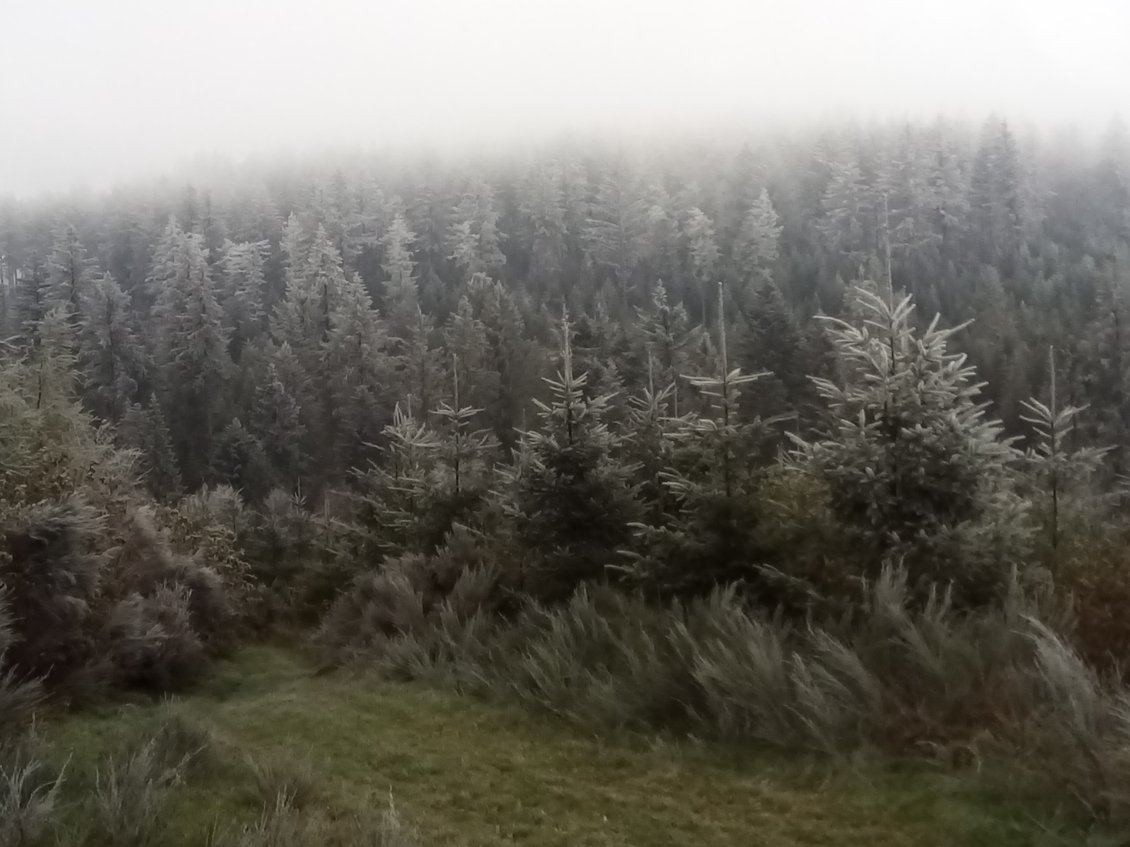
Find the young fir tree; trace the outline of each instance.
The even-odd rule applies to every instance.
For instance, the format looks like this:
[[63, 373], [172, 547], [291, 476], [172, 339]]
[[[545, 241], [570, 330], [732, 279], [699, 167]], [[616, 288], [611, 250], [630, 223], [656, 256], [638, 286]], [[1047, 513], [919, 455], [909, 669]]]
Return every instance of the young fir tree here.
[[384, 273], [384, 280], [382, 288], [382, 304], [383, 312], [393, 334], [398, 335], [408, 332], [416, 320], [419, 303], [418, 281], [415, 272], [416, 265], [411, 252], [415, 238], [402, 213], [397, 212], [382, 240], [384, 259], [381, 266]]
[[497, 275], [507, 261], [500, 247], [502, 236], [498, 228], [498, 217], [493, 190], [488, 184], [480, 180], [473, 180], [454, 209], [449, 237], [450, 257], [468, 280], [477, 273]]
[[211, 472], [213, 481], [230, 485], [239, 491], [245, 501], [249, 503], [257, 503], [270, 491], [272, 478], [270, 463], [263, 444], [258, 437], [244, 426], [238, 418], [233, 418], [218, 435], [212, 457]]
[[474, 515], [487, 500], [491, 478], [489, 456], [497, 450], [497, 442], [489, 432], [474, 425], [482, 410], [465, 404], [461, 395], [458, 362], [454, 361], [451, 373], [451, 402], [443, 401], [431, 412], [436, 424], [428, 428], [430, 471], [423, 480], [425, 484], [415, 493], [414, 500], [417, 506], [412, 525], [412, 535], [421, 550], [432, 551], [438, 548], [456, 525], [473, 524]]
[[293, 491], [308, 473], [307, 433], [299, 398], [302, 392], [300, 367], [288, 345], [284, 344], [273, 353], [264, 378], [256, 391], [251, 422], [254, 431], [260, 439], [271, 467], [273, 483]]
[[394, 353], [392, 361], [397, 392], [404, 397], [407, 411], [419, 418], [426, 416], [439, 396], [443, 369], [442, 352], [433, 345], [435, 329], [432, 319], [417, 307], [413, 320], [407, 327], [402, 337], [395, 339]]
[[650, 526], [660, 526], [667, 522], [676, 510], [678, 502], [668, 483], [670, 470], [675, 460], [679, 436], [689, 424], [689, 418], [674, 416], [671, 410], [676, 404], [676, 383], [672, 381], [665, 384], [656, 383], [657, 368], [654, 358], [649, 356], [647, 384], [627, 400], [628, 414], [623, 426], [622, 455], [633, 470], [633, 477], [638, 497], [644, 508], [643, 520]]
[[298, 285], [305, 271], [311, 241], [297, 215], [293, 211], [283, 225], [280, 241], [283, 266], [283, 296], [290, 292], [294, 286]]
[[449, 487], [457, 500], [467, 493], [478, 497], [477, 489], [483, 488], [485, 476], [483, 462], [488, 453], [497, 448], [497, 443], [488, 431], [474, 426], [477, 417], [484, 410], [464, 404], [460, 389], [458, 355], [453, 355], [452, 372], [452, 403], [441, 401], [433, 413], [443, 422], [439, 430], [442, 439], [440, 451], [449, 473]]
[[28, 268], [19, 279], [14, 299], [15, 322], [20, 334], [20, 340], [23, 346], [34, 349], [41, 343], [41, 330], [43, 322], [47, 315], [55, 306], [46, 267], [38, 256], [32, 255]]
[[645, 351], [645, 357], [651, 364], [653, 378], [663, 391], [668, 385], [672, 389], [666, 393], [665, 402], [670, 417], [679, 416], [679, 400], [678, 383], [679, 377], [685, 370], [688, 348], [694, 343], [695, 333], [690, 327], [686, 309], [680, 304], [674, 304], [670, 302], [666, 288], [661, 280], [656, 283], [652, 296], [650, 309], [637, 309], [637, 326]]
[[223, 283], [221, 300], [226, 324], [230, 331], [231, 356], [237, 361], [245, 345], [260, 335], [265, 329], [266, 266], [269, 253], [269, 242], [247, 242], [237, 243], [227, 242], [220, 264]]
[[1024, 172], [1016, 140], [1005, 121], [992, 117], [985, 123], [971, 180], [971, 208], [974, 224], [972, 232], [981, 261], [996, 265], [1005, 276], [1010, 276], [1016, 269], [1029, 220], [1033, 212], [1028, 201]]
[[1112, 446], [1106, 465], [1108, 476], [1116, 479], [1130, 472], [1130, 247], [1120, 254], [1100, 279], [1094, 305], [1096, 313], [1077, 343], [1073, 360], [1079, 377], [1068, 386], [1081, 392], [1089, 401], [1087, 418], [1079, 429], [1091, 443], [1106, 443]]
[[202, 239], [199, 235], [182, 233], [174, 251], [179, 260], [170, 278], [166, 279], [154, 307], [155, 355], [163, 401], [171, 416], [173, 443], [188, 485], [197, 485], [205, 479], [215, 436], [222, 419], [226, 385], [232, 373], [232, 363], [228, 353], [228, 338], [210, 269], [206, 260]]
[[84, 293], [81, 302], [81, 329], [78, 352], [78, 364], [86, 405], [98, 418], [116, 423], [126, 413], [138, 389], [138, 381], [146, 371], [144, 350], [133, 330], [130, 298], [108, 272], [92, 283]]
[[33, 376], [35, 391], [34, 408], [38, 410], [67, 407], [73, 404], [75, 384], [75, 357], [72, 350], [74, 330], [70, 315], [65, 305], [59, 305], [50, 309], [35, 327], [35, 344], [27, 350], [26, 363]]
[[[291, 350], [299, 375], [292, 386], [302, 393], [296, 398], [304, 416], [303, 424], [308, 437], [307, 446], [313, 465], [315, 487], [340, 476], [349, 470], [337, 463], [338, 453], [349, 434], [342, 430], [337, 404], [342, 394], [350, 388], [342, 382], [343, 374], [334, 372], [329, 360], [330, 353], [343, 354], [353, 346], [344, 333], [334, 330], [346, 312], [364, 320], [359, 313], [361, 306], [355, 284], [348, 281], [342, 268], [339, 255], [323, 226], [318, 228], [306, 254], [303, 269], [288, 269], [285, 296], [271, 317], [271, 330], [274, 342]], [[374, 342], [365, 333], [355, 341], [358, 348], [368, 348]]]
[[715, 236], [714, 225], [710, 218], [698, 208], [694, 207], [689, 211], [684, 233], [687, 245], [690, 275], [696, 282], [701, 293], [701, 323], [706, 326], [711, 296], [710, 289], [716, 277], [720, 257], [720, 253]]
[[618, 163], [599, 181], [594, 199], [589, 208], [583, 231], [584, 251], [593, 270], [596, 281], [610, 280], [618, 292], [626, 292], [631, 285], [633, 276], [640, 259], [644, 229], [644, 210], [633, 190], [631, 175]]
[[[345, 283], [345, 276], [338, 253], [330, 241], [326, 229], [319, 227], [308, 250], [304, 250], [305, 260], [298, 267], [289, 264], [298, 260], [288, 251], [288, 265], [284, 298], [272, 315], [271, 328], [274, 339], [279, 344], [288, 343], [310, 373], [317, 373], [322, 346], [328, 339], [331, 328], [331, 316]], [[287, 231], [298, 225], [293, 217]], [[295, 244], [287, 250], [300, 250]]]
[[566, 316], [562, 318], [559, 368], [556, 378], [546, 378], [551, 394], [550, 402], [535, 401], [541, 417], [540, 428], [529, 433], [528, 464], [518, 481], [515, 506], [520, 539], [535, 557], [524, 576], [524, 585], [532, 595], [549, 600], [565, 599], [581, 582], [601, 577], [616, 551], [630, 536], [629, 526], [639, 509], [630, 485], [630, 471], [614, 458], [617, 439], [603, 422], [610, 398], [605, 395], [586, 397], [587, 374], [574, 374], [572, 325]]
[[331, 309], [331, 327], [322, 351], [323, 367], [320, 373], [330, 393], [330, 399], [338, 441], [334, 459], [339, 468], [357, 467], [369, 453], [368, 446], [377, 440], [383, 420], [387, 420], [387, 408], [382, 402], [382, 391], [390, 381], [385, 338], [367, 292], [358, 280], [351, 276], [344, 281], [339, 298]]
[[756, 391], [745, 395], [743, 405], [748, 416], [766, 418], [796, 416], [809, 399], [809, 382], [807, 378], [804, 343], [799, 324], [776, 284], [771, 281], [762, 281], [750, 294], [738, 324], [734, 360], [768, 372]]
[[[142, 293], [140, 305], [143, 313], [152, 312], [152, 318], [161, 318], [159, 304], [169, 288], [176, 286], [188, 269], [188, 258], [186, 254], [187, 238], [174, 216], [170, 215], [163, 232], [153, 249], [149, 270]], [[151, 333], [147, 333], [147, 342], [152, 348], [156, 345]]]
[[702, 415], [690, 415], [677, 422], [679, 426], [655, 439], [657, 447], [668, 454], [668, 464], [663, 473], [663, 482], [677, 505], [657, 521], [637, 525], [627, 571], [633, 582], [662, 595], [702, 594], [719, 585], [750, 577], [764, 556], [759, 544], [756, 487], [762, 421], [743, 421], [740, 409], [741, 390], [765, 376], [764, 372], [747, 374], [730, 364], [727, 342], [724, 289], [718, 285], [718, 312], [719, 324], [716, 369], [713, 375], [685, 377], [703, 398], [705, 409]]
[[575, 369], [585, 373], [587, 378], [585, 390], [587, 396], [606, 396], [610, 398], [604, 421], [611, 425], [623, 423], [626, 411], [625, 378], [623, 371], [631, 369], [632, 351], [622, 322], [613, 317], [604, 297], [597, 302], [593, 315], [584, 314], [574, 323], [572, 348]]
[[565, 263], [567, 246], [566, 214], [562, 183], [563, 179], [560, 166], [555, 161], [534, 168], [525, 180], [521, 209], [528, 228], [527, 236], [529, 248], [530, 276], [541, 289], [557, 294], [559, 278]]
[[523, 428], [530, 398], [536, 393], [543, 360], [541, 347], [527, 337], [525, 318], [515, 295], [502, 284], [485, 276], [479, 276], [472, 279], [467, 292], [472, 314], [482, 325], [485, 331], [486, 351], [483, 378], [475, 386], [484, 392], [480, 395], [470, 394], [473, 404], [484, 408], [484, 417], [505, 451], [515, 447], [517, 429]]
[[874, 216], [873, 201], [854, 153], [847, 149], [841, 149], [829, 164], [830, 175], [820, 203], [821, 215], [816, 225], [834, 267], [853, 271], [876, 248], [872, 223]]
[[735, 297], [738, 307], [744, 309], [750, 305], [743, 293], [756, 290], [762, 285], [772, 281], [777, 266], [779, 254], [779, 242], [782, 229], [767, 190], [763, 188], [744, 216], [733, 247], [733, 262], [736, 286]]
[[438, 538], [430, 530], [431, 507], [436, 490], [438, 457], [441, 441], [432, 429], [415, 418], [410, 411], [398, 404], [394, 407], [392, 422], [384, 428], [381, 456], [368, 462], [367, 467], [354, 469], [355, 485], [355, 523], [361, 555], [377, 560], [409, 553], [432, 552], [442, 540], [442, 532]]
[[489, 354], [489, 343], [486, 324], [476, 316], [474, 307], [469, 296], [464, 293], [443, 332], [444, 347], [452, 356], [453, 379], [458, 379], [462, 399], [465, 404], [475, 407], [485, 408], [498, 393], [499, 374], [490, 369]]
[[812, 441], [795, 437], [797, 467], [818, 477], [827, 488], [831, 508], [864, 573], [873, 576], [884, 562], [902, 562], [914, 583], [952, 583], [961, 602], [982, 602], [1003, 584], [1010, 566], [1028, 545], [1021, 504], [1012, 491], [1009, 469], [1019, 454], [1002, 436], [1000, 423], [987, 419], [985, 405], [976, 399], [981, 389], [963, 355], [947, 351], [949, 339], [963, 327], [940, 330], [937, 317], [920, 333], [911, 323], [914, 308], [910, 297], [890, 301], [857, 286], [855, 309], [862, 317], [857, 325], [826, 317], [838, 360], [837, 380], [813, 379], [828, 408], [829, 419]]
[[118, 429], [118, 438], [122, 446], [138, 451], [138, 469], [147, 488], [154, 497], [165, 502], [175, 501], [182, 493], [182, 481], [169, 429], [159, 403], [154, 395], [145, 406], [135, 403], [127, 410]]
[[1088, 502], [1088, 484], [1096, 474], [1104, 457], [1110, 450], [1090, 447], [1071, 449], [1070, 439], [1078, 417], [1086, 407], [1061, 406], [1057, 394], [1056, 364], [1054, 349], [1049, 349], [1049, 402], [1045, 404], [1034, 397], [1024, 402], [1022, 419], [1034, 428], [1035, 442], [1025, 455], [1029, 472], [1037, 494], [1037, 516], [1042, 529], [1041, 538], [1045, 544], [1043, 557], [1054, 574], [1058, 570], [1065, 533], [1071, 530], [1078, 530], [1081, 520], [1099, 515], [1092, 502]]
[[69, 224], [56, 230], [51, 251], [47, 263], [49, 295], [52, 305], [62, 307], [68, 317], [69, 322], [77, 332], [81, 302], [89, 282], [90, 270], [90, 261], [74, 227]]

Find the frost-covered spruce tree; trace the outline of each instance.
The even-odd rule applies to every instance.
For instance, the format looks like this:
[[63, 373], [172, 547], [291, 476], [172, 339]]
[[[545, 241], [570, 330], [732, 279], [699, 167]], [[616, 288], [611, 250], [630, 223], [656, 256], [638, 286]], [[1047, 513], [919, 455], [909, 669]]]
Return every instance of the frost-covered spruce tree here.
[[1035, 511], [1041, 530], [1041, 541], [1046, 545], [1043, 558], [1054, 572], [1059, 563], [1065, 531], [1071, 528], [1078, 529], [1087, 516], [1100, 517], [1102, 512], [1092, 508], [1090, 485], [1109, 449], [1086, 447], [1073, 450], [1068, 442], [1076, 427], [1076, 419], [1087, 407], [1060, 406], [1057, 395], [1056, 363], [1053, 349], [1049, 351], [1049, 367], [1050, 379], [1048, 405], [1033, 397], [1021, 404], [1024, 411], [1020, 418], [1032, 426], [1035, 438], [1025, 457], [1031, 481], [1035, 490]]
[[610, 398], [606, 395], [586, 396], [587, 374], [574, 374], [573, 328], [566, 314], [561, 321], [559, 369], [555, 378], [546, 378], [552, 396], [549, 402], [537, 401], [541, 427], [529, 433], [525, 466], [519, 478], [515, 504], [520, 538], [535, 557], [523, 579], [526, 589], [536, 596], [551, 600], [566, 597], [579, 583], [602, 576], [620, 546], [629, 538], [629, 524], [639, 513], [630, 482], [630, 470], [613, 458], [617, 440], [604, 421]]
[[[756, 494], [761, 436], [766, 422], [742, 419], [739, 403], [743, 390], [766, 374], [744, 373], [729, 362], [725, 322], [724, 290], [719, 286], [718, 312], [719, 322], [717, 353], [713, 374], [685, 377], [704, 402], [703, 413], [666, 421], [670, 428], [664, 438], [651, 437], [654, 444], [667, 452], [668, 465], [662, 474], [663, 482], [676, 507], [637, 526], [626, 574], [646, 590], [677, 595], [706, 593], [716, 585], [748, 578], [764, 556], [759, 544], [758, 508]], [[641, 435], [651, 429], [641, 426]], [[651, 463], [641, 458], [644, 467]]]
[[137, 391], [139, 380], [146, 370], [145, 351], [132, 327], [130, 298], [108, 272], [90, 284], [81, 299], [81, 332], [79, 340], [78, 359], [85, 402], [89, 409], [103, 420], [117, 422], [124, 415]]
[[649, 525], [662, 525], [677, 507], [677, 500], [668, 483], [670, 470], [679, 446], [679, 437], [689, 423], [690, 416], [675, 417], [671, 414], [676, 386], [674, 382], [663, 384], [657, 381], [656, 373], [658, 369], [653, 357], [649, 356], [647, 384], [628, 397], [626, 420], [619, 425], [623, 436], [618, 454], [627, 463], [631, 471], [637, 497], [643, 509], [643, 520]]
[[415, 271], [416, 265], [412, 255], [412, 246], [416, 239], [402, 214], [397, 212], [381, 242], [384, 249], [384, 260], [381, 266], [385, 278], [382, 284], [382, 307], [393, 333], [403, 334], [414, 324], [419, 305], [419, 286]]
[[225, 252], [221, 262], [222, 275], [221, 300], [226, 322], [231, 332], [230, 344], [232, 357], [237, 359], [246, 344], [263, 332], [265, 325], [266, 268], [271, 245], [267, 241], [234, 243], [229, 241], [225, 246]]
[[647, 358], [653, 362], [653, 377], [661, 387], [672, 386], [666, 401], [670, 414], [673, 418], [679, 414], [678, 380], [687, 359], [687, 349], [695, 339], [695, 333], [690, 327], [686, 309], [680, 304], [671, 302], [666, 288], [661, 280], [655, 284], [649, 309], [637, 309], [637, 327]]
[[172, 276], [165, 279], [154, 306], [154, 343], [162, 403], [168, 411], [173, 442], [186, 480], [190, 485], [199, 484], [207, 474], [207, 463], [221, 423], [226, 388], [232, 372], [232, 364], [228, 351], [228, 336], [211, 272], [206, 260], [203, 238], [195, 234], [182, 234], [173, 251]]
[[369, 461], [366, 467], [354, 469], [356, 496], [355, 527], [360, 556], [374, 560], [415, 552], [432, 552], [440, 539], [429, 545], [422, 526], [428, 515], [432, 495], [436, 487], [440, 440], [432, 429], [414, 417], [409, 406], [396, 404], [392, 422], [383, 429], [384, 441], [380, 457]]
[[308, 470], [307, 433], [299, 400], [301, 372], [289, 345], [283, 344], [273, 354], [261, 383], [256, 390], [252, 418], [253, 429], [259, 436], [273, 470], [275, 483], [291, 490], [305, 477]]
[[854, 288], [856, 324], [826, 317], [837, 361], [838, 378], [813, 380], [827, 406], [829, 418], [811, 442], [795, 436], [795, 466], [820, 478], [828, 490], [831, 510], [846, 535], [863, 574], [876, 573], [884, 562], [902, 562], [916, 583], [952, 583], [959, 598], [972, 603], [990, 596], [1028, 546], [1029, 534], [1022, 519], [1023, 504], [1013, 491], [1011, 467], [1020, 455], [977, 398], [982, 386], [963, 355], [948, 351], [948, 340], [964, 326], [941, 330], [937, 317], [921, 332], [912, 325], [914, 307], [910, 297], [886, 300], [861, 286]]
[[48, 282], [52, 307], [62, 307], [71, 325], [77, 333], [81, 301], [89, 284], [90, 262], [73, 226], [67, 224], [56, 229], [53, 235], [53, 245], [47, 262]]
[[132, 404], [126, 412], [118, 428], [118, 442], [124, 447], [136, 450], [138, 454], [137, 469], [150, 493], [159, 500], [171, 502], [179, 498], [183, 492], [182, 481], [169, 429], [161, 407], [156, 397], [151, 397], [147, 405]]
[[485, 457], [498, 446], [490, 431], [474, 426], [475, 422], [483, 410], [463, 403], [460, 390], [458, 357], [453, 355], [452, 370], [452, 403], [442, 401], [432, 413], [439, 419], [441, 436], [440, 452], [447, 471], [446, 485], [457, 499], [481, 487], [486, 476], [484, 464]]

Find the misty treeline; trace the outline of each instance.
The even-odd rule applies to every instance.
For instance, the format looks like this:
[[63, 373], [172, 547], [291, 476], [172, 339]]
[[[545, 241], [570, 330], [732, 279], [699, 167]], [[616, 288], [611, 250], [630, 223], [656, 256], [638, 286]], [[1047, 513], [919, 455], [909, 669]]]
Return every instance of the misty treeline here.
[[975, 131], [949, 124], [874, 126], [650, 148], [566, 145], [515, 158], [454, 162], [349, 157], [334, 164], [247, 169], [209, 186], [124, 188], [97, 197], [10, 203], [0, 209], [3, 345], [0, 489], [6, 551], [0, 561], [9, 688], [24, 678], [175, 688], [242, 636], [280, 622], [318, 624], [317, 643], [335, 659], [376, 656], [389, 673], [444, 679], [466, 690], [514, 694], [571, 719], [832, 748], [868, 742], [915, 749], [991, 734], [1066, 762], [1063, 775], [1104, 814], [1129, 800], [1110, 786], [1130, 765], [1121, 687], [1112, 674], [1130, 649], [1123, 484], [1130, 456], [1127, 313], [1130, 284], [1130, 138], [1115, 124], [1099, 144], [1021, 137], [996, 118]]
[[[1048, 393], [1048, 347], [1056, 347], [1063, 405], [1091, 406], [1079, 424], [1088, 439], [1112, 445], [1111, 470], [1125, 470], [1127, 403], [1122, 372], [1128, 226], [1128, 133], [1116, 123], [1099, 142], [1018, 136], [1000, 119], [975, 130], [948, 124], [848, 127], [722, 143], [628, 149], [575, 145], [463, 164], [355, 158], [338, 165], [235, 170], [208, 188], [163, 186], [119, 190], [97, 198], [0, 205], [6, 336], [25, 336], [53, 304], [87, 327], [76, 345], [90, 411], [115, 423], [154, 397], [167, 421], [185, 485], [209, 481], [223, 431], [235, 420], [262, 442], [280, 441], [255, 412], [256, 391], [276, 382], [300, 405], [304, 436], [285, 438], [302, 457], [274, 456], [278, 483], [339, 484], [364, 459], [399, 401], [425, 420], [440, 399], [450, 400], [453, 355], [468, 374], [463, 397], [508, 449], [543, 393], [555, 328], [566, 305], [578, 327], [577, 351], [595, 389], [619, 391], [619, 404], [647, 380], [649, 349], [661, 387], [693, 364], [700, 371], [715, 356], [718, 280], [728, 292], [732, 363], [774, 375], [746, 401], [764, 416], [800, 412], [802, 429], [813, 417], [811, 374], [825, 373], [831, 357], [814, 314], [844, 315], [847, 287], [862, 278], [885, 282], [888, 253], [894, 287], [913, 295], [922, 322], [940, 313], [943, 327], [975, 321], [955, 342], [988, 384], [985, 397], [1011, 433], [1022, 433], [1022, 401]], [[661, 283], [670, 306], [685, 309], [689, 339], [677, 352], [644, 339]], [[113, 355], [94, 352], [109, 334], [114, 336]], [[190, 333], [198, 347], [190, 358], [179, 355]]]

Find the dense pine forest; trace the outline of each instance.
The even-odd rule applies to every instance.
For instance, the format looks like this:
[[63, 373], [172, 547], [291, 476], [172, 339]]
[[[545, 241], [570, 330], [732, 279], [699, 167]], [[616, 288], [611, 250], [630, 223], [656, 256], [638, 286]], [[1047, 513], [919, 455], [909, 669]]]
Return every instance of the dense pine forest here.
[[[22, 727], [44, 709], [101, 703], [126, 691], [187, 691], [241, 645], [283, 636], [303, 642], [325, 674], [360, 667], [493, 701], [517, 702], [586, 728], [765, 745], [834, 756], [865, 748], [968, 768], [989, 760], [1103, 825], [1125, 825], [1130, 807], [1130, 726], [1122, 674], [1130, 653], [1127, 496], [1130, 460], [1130, 133], [1116, 121], [1100, 137], [1021, 130], [997, 116], [975, 126], [953, 122], [846, 124], [654, 143], [562, 142], [503, 157], [351, 155], [211, 168], [184, 181], [140, 182], [103, 193], [0, 202], [0, 765], [0, 808], [22, 828], [1, 844], [34, 844], [62, 802], [65, 768], [34, 762]], [[121, 770], [99, 771], [92, 795], [111, 844], [157, 843], [114, 828], [149, 814], [113, 803], [178, 781], [187, 758], [165, 763], [172, 723]], [[338, 843], [322, 832], [273, 842], [263, 833], [293, 812], [289, 787], [258, 826], [229, 834], [231, 844]], [[390, 806], [379, 837], [408, 839]]]

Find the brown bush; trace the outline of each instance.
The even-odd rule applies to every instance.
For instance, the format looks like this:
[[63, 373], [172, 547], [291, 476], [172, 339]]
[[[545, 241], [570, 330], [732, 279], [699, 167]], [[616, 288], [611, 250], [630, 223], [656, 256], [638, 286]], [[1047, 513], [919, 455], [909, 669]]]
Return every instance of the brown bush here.
[[96, 609], [102, 560], [93, 550], [93, 542], [102, 525], [95, 510], [76, 498], [64, 502], [35, 504], [18, 511], [3, 530], [1, 542], [7, 555], [0, 559], [0, 581], [7, 587], [10, 619], [16, 638], [9, 647], [7, 661], [19, 673], [54, 680], [61, 679], [86, 663], [95, 653]]
[[1130, 606], [1130, 541], [1125, 532], [1105, 531], [1072, 538], [1060, 554], [1057, 566], [1057, 582], [1063, 592], [1071, 596], [1075, 615], [1073, 643], [1090, 665], [1102, 668], [1118, 667], [1123, 672], [1130, 671], [1127, 661], [1130, 656], [1130, 616], [1125, 612]]
[[410, 554], [386, 561], [380, 568], [357, 576], [351, 586], [340, 594], [323, 620], [317, 639], [322, 647], [337, 657], [372, 650], [400, 637], [422, 635], [433, 630], [439, 617], [464, 621], [496, 605], [499, 597], [497, 572], [482, 562], [480, 550], [468, 536], [456, 532], [447, 544], [433, 555]]
[[217, 572], [192, 558], [174, 553], [164, 534], [155, 526], [151, 514], [144, 510], [136, 510], [128, 516], [127, 525], [113, 563], [119, 584], [125, 588], [127, 594], [151, 595], [163, 585], [181, 586], [187, 593], [192, 626], [211, 654], [223, 653], [234, 644], [238, 633], [238, 621], [229, 596], [229, 590]]
[[192, 624], [191, 595], [183, 585], [159, 585], [150, 595], [134, 594], [116, 604], [111, 614], [108, 635], [110, 661], [117, 684], [159, 691], [167, 691], [182, 687], [195, 679], [204, 667], [207, 657], [204, 644]]

